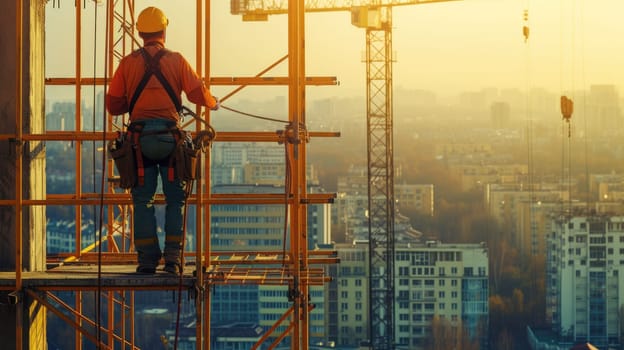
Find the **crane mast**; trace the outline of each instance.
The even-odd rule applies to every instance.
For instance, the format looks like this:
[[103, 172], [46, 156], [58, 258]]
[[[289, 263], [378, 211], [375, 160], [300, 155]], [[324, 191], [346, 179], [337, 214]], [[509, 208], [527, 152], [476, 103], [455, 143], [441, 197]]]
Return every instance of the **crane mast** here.
[[[459, 0], [303, 0], [305, 12], [351, 11], [352, 25], [366, 29], [366, 54], [367, 144], [369, 249], [369, 348], [377, 350], [395, 349], [394, 331], [394, 304], [395, 299], [394, 276], [394, 232], [395, 210], [394, 183], [392, 69], [392, 7], [454, 1]], [[288, 0], [231, 0], [231, 14], [240, 15], [244, 21], [265, 21], [271, 15], [287, 13]]]
[[394, 201], [393, 126], [392, 101], [392, 56], [391, 7], [383, 7], [382, 25], [366, 28], [367, 131], [368, 206], [369, 244], [369, 326], [370, 348], [375, 349], [394, 349]]

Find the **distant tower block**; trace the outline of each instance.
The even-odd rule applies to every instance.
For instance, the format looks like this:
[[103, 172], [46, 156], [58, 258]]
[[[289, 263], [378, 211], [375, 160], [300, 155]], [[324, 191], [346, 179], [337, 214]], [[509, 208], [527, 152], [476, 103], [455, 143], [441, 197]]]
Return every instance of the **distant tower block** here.
[[509, 126], [510, 114], [510, 107], [509, 103], [505, 102], [493, 102], [490, 107], [490, 112], [492, 123], [495, 128], [503, 128]]

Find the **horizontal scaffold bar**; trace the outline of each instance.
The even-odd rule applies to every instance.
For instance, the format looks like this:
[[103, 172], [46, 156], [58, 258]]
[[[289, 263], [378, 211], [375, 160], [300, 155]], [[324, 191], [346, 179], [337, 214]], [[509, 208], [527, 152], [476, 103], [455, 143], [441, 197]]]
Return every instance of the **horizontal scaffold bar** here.
[[[288, 77], [213, 77], [208, 80], [210, 85], [287, 85], [291, 82]], [[334, 85], [338, 85], [338, 79], [334, 76], [320, 76], [316, 77], [305, 77], [305, 84], [311, 86]], [[45, 79], [45, 84], [52, 86], [72, 86], [77, 84], [77, 80], [74, 78], [68, 78], [54, 77]], [[103, 78], [80, 78], [80, 85], [88, 86], [95, 85], [103, 85], [108, 82], [108, 81]]]

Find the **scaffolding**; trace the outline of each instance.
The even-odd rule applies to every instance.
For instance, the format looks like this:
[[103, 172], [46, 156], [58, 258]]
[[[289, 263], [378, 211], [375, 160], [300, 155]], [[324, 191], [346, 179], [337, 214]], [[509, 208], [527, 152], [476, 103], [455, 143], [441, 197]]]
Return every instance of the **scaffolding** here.
[[[102, 349], [137, 349], [134, 339], [134, 292], [148, 290], [186, 290], [194, 297], [196, 313], [196, 349], [210, 349], [211, 287], [215, 285], [238, 285], [247, 284], [288, 286], [290, 307], [276, 323], [287, 324], [286, 331], [281, 334], [271, 334], [276, 328], [270, 329], [257, 345], [272, 337], [274, 341], [268, 348], [276, 347], [283, 338], [290, 337], [291, 349], [308, 349], [308, 323], [310, 309], [309, 288], [330, 282], [324, 266], [339, 262], [335, 251], [309, 251], [307, 237], [307, 205], [331, 203], [335, 195], [330, 193], [308, 194], [306, 177], [307, 143], [311, 137], [339, 137], [337, 132], [316, 132], [306, 130], [305, 109], [305, 89], [307, 85], [337, 85], [336, 77], [305, 77], [304, 12], [302, 1], [289, 0], [288, 21], [288, 54], [253, 77], [204, 78], [207, 86], [223, 85], [238, 86], [225, 100], [246, 86], [282, 85], [288, 87], [288, 126], [279, 132], [219, 132], [214, 142], [264, 142], [284, 144], [287, 166], [285, 194], [212, 194], [209, 175], [211, 160], [208, 151], [200, 163], [201, 175], [188, 202], [196, 210], [196, 251], [185, 253], [184, 274], [178, 279], [163, 275], [145, 276], [134, 274], [136, 255], [133, 249], [131, 197], [127, 190], [120, 190], [116, 185], [117, 177], [111, 160], [106, 160], [102, 191], [88, 191], [82, 180], [87, 141], [102, 147], [117, 136], [116, 132], [123, 129], [127, 120], [107, 117], [105, 131], [86, 131], [81, 113], [82, 88], [88, 86], [105, 86], [119, 59], [139, 47], [133, 33], [136, 11], [134, 0], [75, 2], [75, 77], [46, 77], [45, 86], [69, 86], [74, 88], [76, 111], [74, 130], [67, 131], [23, 132], [25, 123], [21, 103], [17, 103], [14, 134], [0, 135], [1, 140], [11, 142], [14, 148], [15, 174], [15, 198], [0, 198], [0, 206], [13, 207], [16, 219], [28, 215], [26, 208], [56, 205], [72, 207], [75, 211], [75, 251], [47, 256], [44, 269], [25, 267], [22, 249], [28, 228], [23, 227], [22, 220], [15, 220], [15, 270], [0, 273], [0, 290], [9, 293], [12, 303], [16, 305], [16, 349], [31, 348], [26, 342], [23, 326], [27, 320], [24, 302], [27, 298], [54, 314], [74, 329], [76, 348], [82, 348], [83, 339], [87, 339]], [[255, 204], [260, 205], [281, 204], [287, 206], [288, 236], [289, 245], [285, 250], [246, 252], [212, 251], [210, 240], [210, 206], [215, 204]], [[53, 141], [72, 142], [74, 149], [75, 193], [54, 194], [48, 192], [40, 199], [27, 197], [23, 192], [24, 143], [43, 143]], [[82, 42], [83, 6], [100, 6], [106, 13], [106, 76], [85, 77], [81, 66], [83, 51]], [[210, 59], [211, 5], [209, 0], [196, 0], [195, 36], [196, 70], [200, 76], [210, 77]], [[22, 36], [25, 27], [23, 8], [31, 3], [16, 0], [16, 100], [21, 102], [27, 93], [22, 86], [24, 40]], [[99, 234], [95, 233], [94, 242], [84, 249], [82, 226], [84, 207], [106, 207]], [[101, 306], [92, 318], [83, 310], [84, 292], [96, 291], [99, 305], [106, 306], [105, 320], [101, 314]], [[288, 62], [288, 76], [267, 78], [266, 73], [286, 58]], [[55, 294], [61, 291], [75, 291], [75, 303], [70, 305]], [[210, 124], [210, 112], [197, 108], [195, 113], [201, 116], [205, 111], [205, 120]], [[195, 133], [205, 129], [205, 125], [193, 120]], [[58, 0], [41, 6], [56, 6]], [[157, 203], [164, 203], [161, 195], [156, 198]]]

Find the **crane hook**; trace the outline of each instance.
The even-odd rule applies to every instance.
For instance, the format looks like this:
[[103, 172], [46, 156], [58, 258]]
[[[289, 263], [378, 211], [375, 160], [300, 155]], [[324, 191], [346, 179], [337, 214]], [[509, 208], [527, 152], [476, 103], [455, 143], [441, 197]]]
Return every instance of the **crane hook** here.
[[525, 44], [528, 40], [529, 36], [530, 29], [529, 31], [528, 20], [528, 11], [526, 8], [523, 12], [523, 19], [525, 23], [525, 24], [522, 29], [522, 31], [524, 38]]

